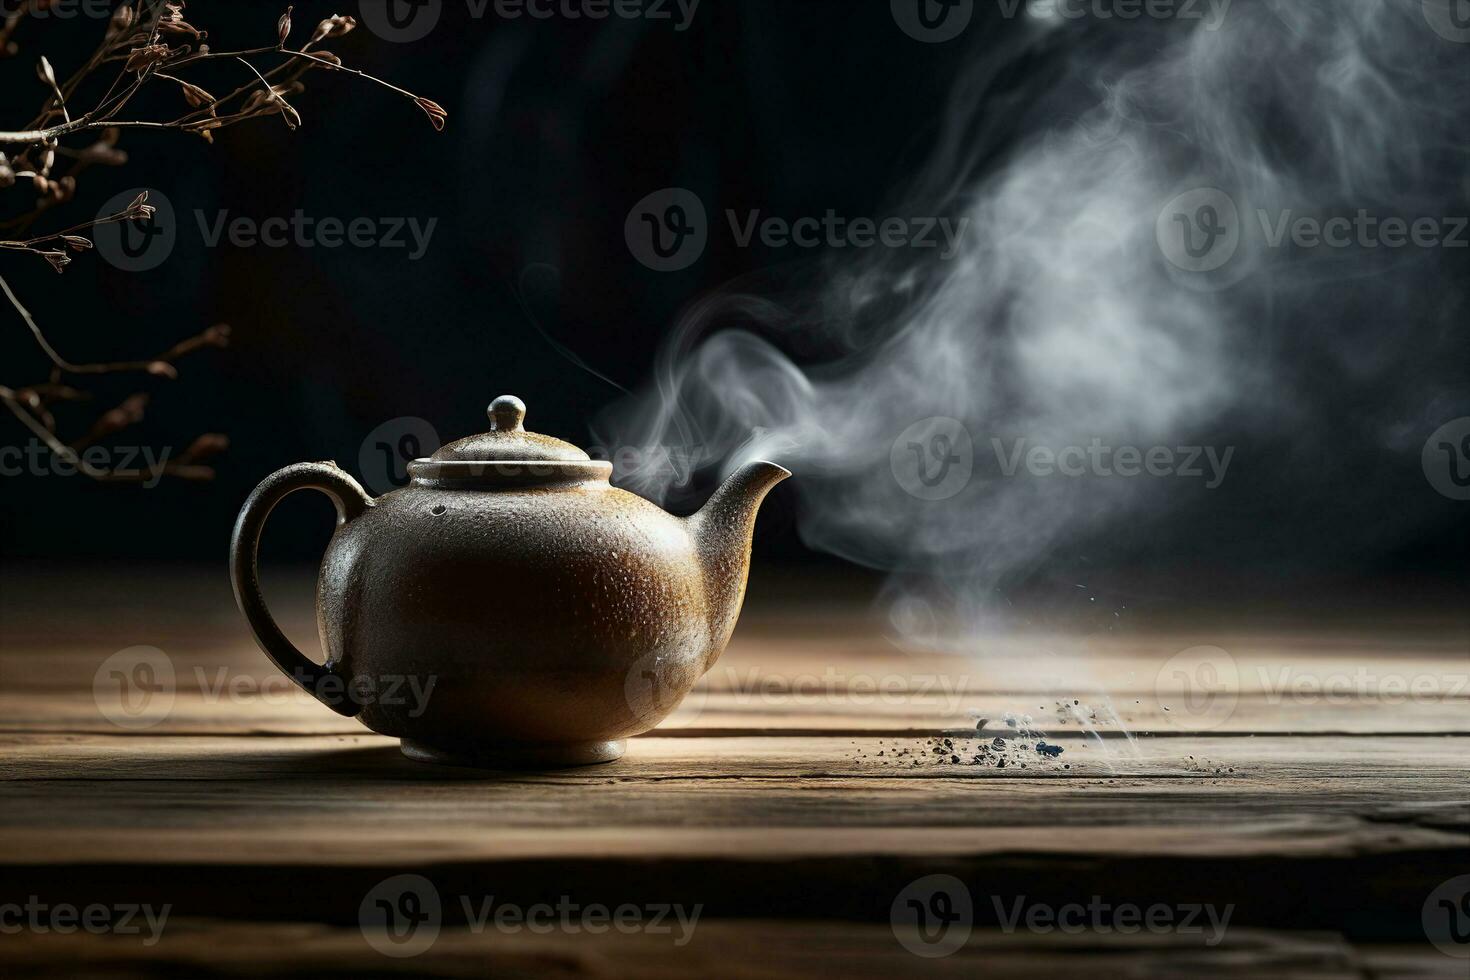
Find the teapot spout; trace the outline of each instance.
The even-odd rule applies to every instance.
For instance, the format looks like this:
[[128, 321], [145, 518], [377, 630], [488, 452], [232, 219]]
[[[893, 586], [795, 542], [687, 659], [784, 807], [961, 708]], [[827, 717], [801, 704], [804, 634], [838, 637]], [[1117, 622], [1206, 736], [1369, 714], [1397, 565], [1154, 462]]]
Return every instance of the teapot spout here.
[[687, 520], [704, 576], [712, 643], [708, 669], [723, 649], [733, 629], [743, 601], [749, 567], [752, 537], [757, 510], [769, 491], [792, 474], [785, 468], [772, 462], [756, 461], [744, 465], [731, 475], [702, 508]]

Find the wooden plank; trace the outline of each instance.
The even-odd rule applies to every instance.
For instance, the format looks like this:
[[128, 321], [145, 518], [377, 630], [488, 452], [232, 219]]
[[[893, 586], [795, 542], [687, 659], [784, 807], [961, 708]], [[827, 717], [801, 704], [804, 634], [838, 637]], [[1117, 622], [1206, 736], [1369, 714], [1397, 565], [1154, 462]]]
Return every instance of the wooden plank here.
[[[1285, 782], [1306, 777], [1400, 780], [1464, 773], [1470, 738], [1445, 736], [1281, 736], [1140, 738], [1096, 740], [1078, 733], [1054, 740], [1065, 750], [1055, 761], [1026, 750], [1028, 739], [1005, 744], [1009, 766], [969, 762], [990, 734], [970, 740], [953, 764], [946, 753], [933, 753], [931, 738], [812, 735], [782, 736], [667, 737], [654, 733], [630, 741], [628, 755], [618, 762], [546, 776], [571, 783], [580, 781], [811, 777], [999, 779], [1024, 778], [1088, 779], [1136, 776]], [[497, 779], [480, 771], [412, 763], [398, 755], [395, 740], [373, 735], [250, 737], [43, 735], [0, 735], [0, 780], [131, 779], [239, 780], [244, 779], [318, 780], [333, 777], [455, 782]]]
[[[473, 791], [440, 787], [365, 789], [335, 781], [306, 794], [217, 783], [199, 791], [161, 782], [40, 791], [32, 787], [8, 790], [0, 864], [143, 862], [152, 864], [211, 863], [227, 852], [233, 865], [287, 863], [326, 865], [520, 860], [541, 857], [724, 859], [859, 858], [872, 854], [941, 855], [1007, 854], [1106, 857], [1315, 858], [1470, 847], [1466, 804], [1432, 799], [1433, 789], [1420, 789], [1420, 801], [1439, 804], [1412, 815], [1390, 811], [1388, 793], [1374, 798], [1361, 787], [1311, 811], [1282, 813], [1282, 796], [1253, 797], [1240, 815], [1202, 826], [1201, 816], [1234, 804], [1231, 795], [1164, 791], [1134, 780], [1087, 804], [1059, 788], [1038, 797], [1031, 787], [1005, 788], [878, 784], [858, 791], [840, 781], [729, 789], [701, 784], [663, 793], [649, 787], [590, 790], [596, 799], [577, 801], [563, 788], [532, 786]], [[178, 817], [159, 813], [163, 807], [178, 808]], [[1076, 808], [1068, 817], [1051, 818], [1064, 808]], [[1446, 795], [1454, 790], [1448, 780], [1437, 787]]]
[[[1184, 711], [1175, 722], [1171, 707], [1150, 694], [1043, 700], [1039, 697], [891, 692], [882, 696], [772, 692], [724, 693], [699, 688], [658, 729], [666, 735], [771, 732], [920, 734], [971, 729], [978, 718], [990, 719], [985, 730], [991, 735], [1006, 732], [1005, 716], [1031, 716], [1031, 728], [1054, 734], [1096, 731], [1101, 737], [1116, 738], [1126, 733], [1161, 736], [1203, 731], [1200, 721]], [[1470, 699], [1411, 701], [1372, 699], [1316, 705], [1275, 697], [1240, 697], [1227, 716], [1206, 718], [1210, 731], [1221, 734], [1317, 734], [1470, 735]], [[266, 683], [266, 694], [235, 697], [212, 690], [177, 690], [167, 714], [146, 728], [148, 735], [346, 735], [366, 733], [360, 722], [334, 714], [294, 688], [282, 688], [273, 680]], [[125, 734], [99, 710], [90, 694], [0, 694], [0, 734]]]
[[1370, 976], [1391, 980], [1464, 980], [1461, 966], [1428, 946], [1353, 945], [1330, 935], [1304, 935], [1244, 929], [1230, 931], [1213, 947], [1191, 937], [1166, 934], [1043, 934], [976, 929], [962, 948], [945, 958], [919, 959], [899, 945], [888, 925], [773, 921], [699, 922], [686, 943], [676, 946], [673, 935], [567, 932], [546, 935], [443, 929], [425, 954], [393, 960], [370, 948], [358, 930], [292, 922], [234, 923], [173, 919], [160, 943], [150, 947], [124, 937], [26, 934], [7, 941], [7, 959], [14, 976], [134, 975], [144, 972], [195, 977], [303, 975], [330, 976], [398, 975], [449, 978], [578, 976], [590, 978], [711, 976], [772, 980], [823, 975], [857, 978], [910, 976], [1048, 979], [1080, 973], [1098, 976], [1263, 975], [1332, 980]]
[[[1470, 745], [1469, 647], [1464, 616], [1301, 630], [1149, 629], [1084, 638], [1031, 631], [971, 638], [963, 653], [900, 650], [861, 607], [752, 604], [727, 655], [676, 717], [613, 765], [556, 773], [491, 774], [411, 764], [387, 741], [295, 694], [251, 644], [220, 580], [65, 579], [89, 615], [66, 615], [42, 574], [0, 591], [0, 801], [0, 894], [45, 895], [56, 901], [167, 901], [196, 923], [162, 960], [132, 959], [114, 943], [83, 950], [80, 961], [95, 971], [239, 969], [246, 949], [280, 951], [266, 966], [288, 973], [329, 966], [355, 976], [403, 965], [363, 959], [353, 925], [363, 893], [390, 873], [423, 872], [448, 894], [497, 894], [528, 903], [561, 893], [601, 901], [705, 902], [715, 942], [681, 965], [723, 975], [736, 963], [754, 971], [902, 975], [927, 965], [895, 951], [886, 923], [892, 898], [919, 875], [957, 874], [978, 897], [1026, 895], [1052, 904], [1105, 896], [1117, 901], [1234, 903], [1240, 925], [1339, 930], [1361, 941], [1418, 940], [1422, 899], [1470, 854], [1470, 799], [1463, 760]], [[1218, 964], [1278, 966], [1291, 974], [1434, 973], [1440, 954], [1394, 949], [1377, 958], [1332, 941], [1307, 954], [1274, 936], [1270, 956], [1239, 946], [1218, 955], [1094, 942], [1061, 951], [1054, 940], [980, 933], [981, 958], [966, 951], [942, 963], [992, 975], [1095, 963], [1104, 971], [1200, 972]], [[543, 946], [449, 929], [443, 974], [502, 972], [652, 975], [676, 962], [662, 951], [551, 938]], [[119, 730], [100, 713], [92, 688], [101, 661], [130, 642], [162, 646], [176, 670], [175, 707], [156, 727]], [[1167, 683], [1172, 657], [1193, 645], [1221, 646], [1240, 696], [1202, 732]], [[975, 746], [960, 740], [935, 757], [928, 738], [988, 716], [993, 739], [1006, 713], [1029, 714], [1063, 755], [1044, 759], [1028, 739], [970, 766]], [[92, 939], [26, 936], [24, 962], [44, 976], [49, 955], [71, 955]], [[313, 634], [306, 582], [282, 604], [287, 629], [304, 642]], [[212, 695], [218, 682], [243, 684], [245, 696]], [[410, 973], [438, 970], [438, 958], [407, 961]], [[785, 917], [783, 923], [730, 921], [750, 916]]]
[[[760, 639], [743, 635], [663, 727], [672, 729], [792, 729], [891, 732], [967, 727], [983, 716], [996, 728], [1007, 714], [1034, 717], [1036, 728], [1077, 732], [1091, 728], [1162, 733], [1208, 730], [1263, 733], [1470, 733], [1470, 655], [1445, 638], [1390, 656], [1380, 644], [1359, 650], [1287, 637], [1270, 646], [1240, 647], [1227, 661], [1239, 683], [1225, 692], [1229, 703], [1200, 712], [1173, 674], [1173, 657], [1187, 638], [1139, 640], [1066, 656], [1038, 657], [1023, 645], [998, 662], [939, 654], [905, 654], [868, 637], [843, 640]], [[172, 697], [171, 706], [149, 733], [356, 734], [361, 727], [314, 704], [250, 646], [169, 654], [172, 677], [160, 682]], [[94, 683], [110, 648], [49, 654], [11, 648], [0, 655], [0, 732], [117, 732], [117, 728], [99, 708], [99, 698], [116, 697], [108, 682]]]

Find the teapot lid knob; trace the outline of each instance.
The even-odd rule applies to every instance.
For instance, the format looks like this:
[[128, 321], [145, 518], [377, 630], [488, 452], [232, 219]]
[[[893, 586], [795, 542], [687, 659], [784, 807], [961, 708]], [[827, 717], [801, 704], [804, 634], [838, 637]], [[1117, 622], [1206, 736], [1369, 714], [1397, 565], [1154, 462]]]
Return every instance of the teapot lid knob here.
[[487, 412], [491, 423], [492, 430], [503, 432], [516, 432], [523, 431], [523, 423], [526, 412], [525, 403], [519, 398], [508, 394], [496, 398], [490, 405]]

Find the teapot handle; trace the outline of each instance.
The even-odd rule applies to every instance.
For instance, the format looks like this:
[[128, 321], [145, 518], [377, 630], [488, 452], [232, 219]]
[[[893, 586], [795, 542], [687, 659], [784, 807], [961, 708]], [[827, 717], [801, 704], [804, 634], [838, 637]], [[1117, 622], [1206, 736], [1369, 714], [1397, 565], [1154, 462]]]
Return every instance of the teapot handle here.
[[[330, 497], [337, 511], [339, 528], [371, 508], [374, 502], [361, 486], [332, 462], [295, 464], [269, 475], [248, 497], [235, 524], [230, 547], [231, 582], [238, 606], [249, 623], [257, 643], [280, 670], [332, 710], [349, 717], [357, 714], [361, 706], [347, 696], [346, 680], [330, 662], [320, 666], [303, 655], [284, 634], [268, 611], [259, 583], [257, 557], [260, 537], [269, 514], [282, 499], [298, 490], [315, 489]], [[332, 691], [322, 691], [323, 681], [334, 680]]]

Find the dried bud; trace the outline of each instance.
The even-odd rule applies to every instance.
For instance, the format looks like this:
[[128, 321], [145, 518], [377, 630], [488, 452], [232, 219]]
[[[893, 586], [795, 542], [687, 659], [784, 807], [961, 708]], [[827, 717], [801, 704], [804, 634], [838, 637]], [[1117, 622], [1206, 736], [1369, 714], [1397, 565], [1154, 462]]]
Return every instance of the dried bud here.
[[446, 126], [447, 112], [440, 105], [429, 99], [415, 96], [414, 101], [417, 106], [426, 113], [435, 129], [442, 132]]
[[204, 344], [220, 348], [224, 348], [229, 345], [231, 334], [231, 327], [227, 324], [218, 324], [209, 328], [201, 335], [201, 339]]
[[122, 403], [102, 415], [89, 434], [89, 439], [94, 439], [120, 431], [143, 420], [149, 400], [147, 394], [139, 393], [127, 397]]
[[309, 66], [313, 66], [325, 68], [329, 68], [329, 66], [320, 63], [330, 61], [330, 67], [340, 67], [343, 63], [342, 59], [334, 53], [326, 50], [320, 50], [313, 53], [316, 60], [305, 62]]
[[213, 130], [224, 127], [224, 123], [216, 118], [209, 118], [185, 125], [182, 129], [186, 132], [198, 135], [208, 143], [213, 144]]
[[284, 46], [290, 35], [292, 28], [292, 13], [294, 7], [288, 6], [287, 10], [281, 17], [278, 23], [278, 45]]
[[283, 99], [277, 99], [283, 119], [290, 130], [294, 131], [299, 128], [302, 122], [301, 116], [297, 110]]
[[169, 380], [176, 380], [178, 376], [177, 370], [172, 365], [165, 361], [151, 361], [146, 370], [149, 375], [165, 378]]
[[230, 442], [227, 436], [217, 433], [206, 433], [197, 437], [178, 459], [179, 462], [193, 462], [211, 457], [223, 452], [229, 448]]
[[357, 27], [357, 22], [354, 17], [346, 15], [334, 15], [320, 22], [308, 45], [313, 45], [321, 41], [343, 36], [349, 33]]
[[44, 251], [40, 253], [57, 273], [62, 273], [64, 269], [71, 261], [70, 257], [63, 251]]
[[133, 49], [129, 53], [129, 57], [124, 68], [129, 71], [141, 71], [152, 65], [165, 60], [170, 56], [171, 50], [167, 44], [156, 43]]
[[79, 252], [89, 250], [93, 248], [93, 243], [85, 237], [73, 235], [62, 235], [61, 240], [74, 251]]
[[109, 39], [122, 34], [129, 30], [134, 22], [134, 10], [129, 4], [123, 4], [113, 14], [107, 33]]
[[77, 152], [77, 159], [85, 163], [109, 166], [120, 166], [126, 164], [128, 160], [127, 152], [114, 148], [116, 147], [104, 139], [96, 142]]
[[58, 87], [56, 78], [52, 67], [49, 61], [46, 57], [42, 56], [37, 67], [37, 72], [40, 79], [54, 89]]
[[123, 219], [150, 220], [153, 216], [156, 210], [153, 206], [146, 204], [149, 192], [145, 190], [135, 198], [121, 215]]
[[267, 115], [280, 112], [291, 131], [297, 129], [301, 123], [301, 117], [295, 108], [286, 100], [285, 95], [303, 91], [299, 83], [273, 85], [268, 89], [255, 89], [242, 107], [242, 113], [254, 113], [258, 115]]
[[165, 14], [159, 19], [158, 28], [160, 32], [178, 35], [186, 35], [198, 40], [204, 38], [207, 34], [196, 29], [185, 20], [183, 12], [183, 2], [165, 3]]
[[200, 108], [211, 105], [217, 101], [211, 93], [199, 86], [189, 82], [180, 80], [180, 84], [186, 101], [192, 108]]

